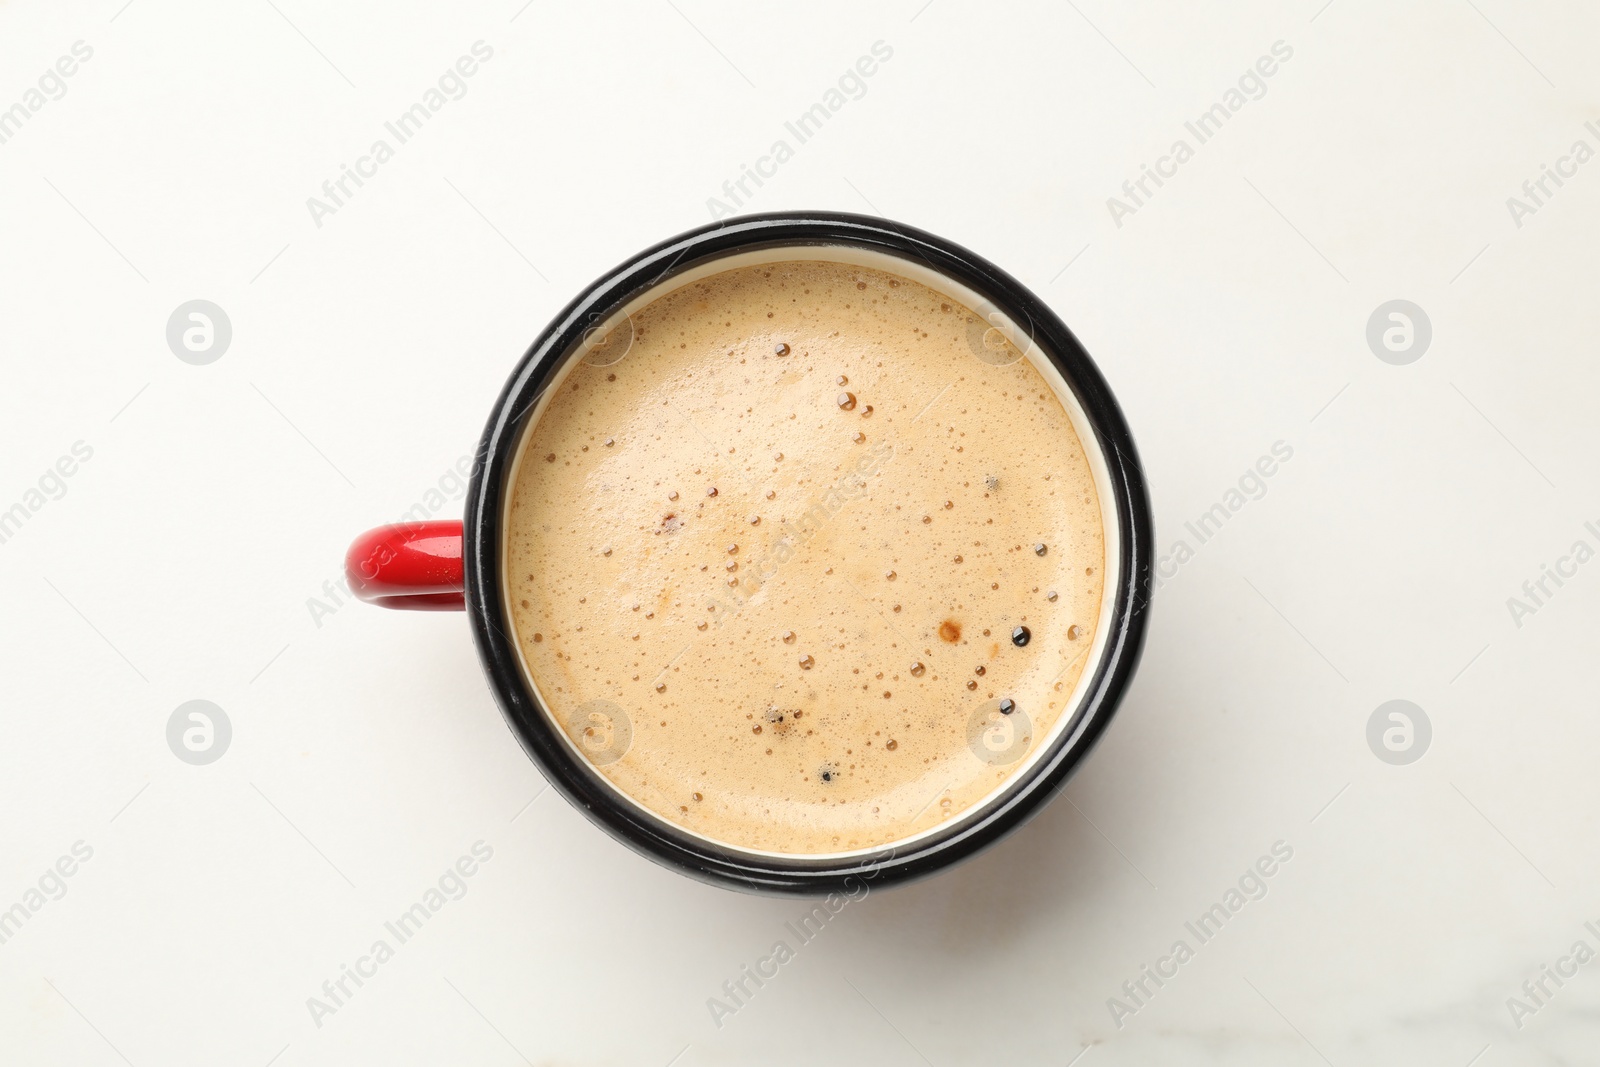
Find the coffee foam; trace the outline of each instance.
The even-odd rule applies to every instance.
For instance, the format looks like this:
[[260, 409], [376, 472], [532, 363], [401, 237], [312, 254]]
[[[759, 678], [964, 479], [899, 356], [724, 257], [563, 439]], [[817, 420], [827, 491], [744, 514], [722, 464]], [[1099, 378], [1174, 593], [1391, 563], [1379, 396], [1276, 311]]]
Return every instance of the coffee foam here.
[[[738, 266], [701, 277], [632, 310], [625, 348], [600, 335], [545, 398], [516, 467], [506, 526], [506, 594], [524, 664], [557, 725], [613, 785], [656, 815], [718, 842], [769, 853], [831, 854], [892, 844], [957, 818], [1024, 766], [1058, 725], [1093, 654], [1104, 592], [1105, 540], [1095, 471], [1056, 392], [1005, 335], [959, 302], [916, 281], [860, 264], [811, 259]], [[1030, 631], [1025, 647], [1012, 643], [1016, 626]]]

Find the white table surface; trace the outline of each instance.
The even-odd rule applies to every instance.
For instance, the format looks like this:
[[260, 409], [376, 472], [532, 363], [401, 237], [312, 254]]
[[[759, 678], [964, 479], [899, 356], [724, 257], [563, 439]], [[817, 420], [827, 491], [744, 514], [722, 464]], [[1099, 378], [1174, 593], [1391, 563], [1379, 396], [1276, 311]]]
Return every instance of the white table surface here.
[[[1518, 619], [1507, 602], [1597, 530], [1600, 161], [1560, 163], [1579, 139], [1600, 151], [1595, 9], [1575, 2], [1115, 4], [825, 3], [780, 12], [715, 0], [602, 5], [158, 0], [0, 3], [0, 109], [19, 103], [79, 40], [93, 51], [0, 145], [0, 512], [21, 503], [27, 518], [0, 546], [4, 704], [0, 770], [0, 906], [27, 913], [0, 948], [0, 1059], [17, 1064], [923, 1064], [1550, 1064], [1592, 1061], [1600, 1028], [1600, 964], [1522, 991], [1600, 928], [1595, 644], [1600, 562], [1586, 562]], [[313, 613], [353, 534], [406, 512], [471, 448], [505, 375], [538, 328], [583, 285], [637, 249], [710, 219], [708, 203], [881, 40], [893, 54], [741, 209], [825, 208], [884, 214], [965, 243], [1030, 284], [1078, 333], [1121, 397], [1148, 468], [1162, 550], [1195, 549], [1160, 591], [1141, 671], [1105, 741], [1055, 805], [987, 854], [941, 877], [853, 902], [719, 1028], [706, 1005], [808, 907], [701, 886], [627, 851], [548, 791], [495, 710], [460, 615], [391, 613], [353, 604]], [[306, 205], [480, 39], [493, 56], [320, 227]], [[306, 1006], [479, 840], [493, 859], [331, 1015]], [[1419, 360], [1392, 366], [1367, 347], [1368, 316], [1395, 298], [1424, 309], [1433, 339]], [[233, 739], [214, 763], [190, 766], [167, 747], [168, 717], [195, 698], [224, 709]], [[224, 309], [233, 339], [215, 362], [191, 366], [167, 347], [168, 316], [195, 298]], [[1423, 708], [1433, 733], [1422, 759], [1393, 766], [1368, 747], [1367, 720], [1392, 698]], [[1293, 857], [1204, 945], [1187, 928], [1280, 841]], [[1280, 40], [1293, 54], [1206, 144], [1185, 130]], [[1280, 441], [1294, 454], [1204, 545], [1186, 529]], [[1106, 201], [1184, 137], [1196, 150], [1135, 212], [1115, 219]], [[1181, 939], [1194, 956], [1136, 1003], [1122, 989]], [[1547, 164], [1570, 172], [1529, 214], [1506, 203]], [[93, 454], [59, 482], [44, 475], [79, 443]], [[45, 874], [78, 843], [93, 855], [60, 880]]]

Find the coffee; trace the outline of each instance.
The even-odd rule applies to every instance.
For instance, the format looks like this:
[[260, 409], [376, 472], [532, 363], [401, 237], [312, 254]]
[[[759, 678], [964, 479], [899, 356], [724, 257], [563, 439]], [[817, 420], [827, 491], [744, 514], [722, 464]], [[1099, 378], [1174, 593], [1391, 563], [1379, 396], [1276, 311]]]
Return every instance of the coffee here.
[[733, 267], [689, 282], [636, 308], [545, 394], [520, 449], [505, 522], [505, 597], [528, 676], [558, 726], [616, 788], [665, 820], [728, 846], [788, 854], [826, 854], [887, 845], [960, 817], [1024, 766], [1070, 709], [1101, 619], [1105, 537], [1094, 469], [1068, 413], [1041, 371], [961, 301], [907, 277], [852, 263], [800, 258]]

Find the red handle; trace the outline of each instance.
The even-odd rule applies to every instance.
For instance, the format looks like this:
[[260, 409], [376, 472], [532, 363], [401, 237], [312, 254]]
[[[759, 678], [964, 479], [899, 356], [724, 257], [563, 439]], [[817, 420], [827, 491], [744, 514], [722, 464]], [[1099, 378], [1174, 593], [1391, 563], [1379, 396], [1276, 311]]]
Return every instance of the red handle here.
[[460, 521], [433, 521], [382, 526], [355, 539], [345, 558], [346, 575], [352, 592], [360, 599], [387, 607], [417, 610], [464, 610], [463, 525]]

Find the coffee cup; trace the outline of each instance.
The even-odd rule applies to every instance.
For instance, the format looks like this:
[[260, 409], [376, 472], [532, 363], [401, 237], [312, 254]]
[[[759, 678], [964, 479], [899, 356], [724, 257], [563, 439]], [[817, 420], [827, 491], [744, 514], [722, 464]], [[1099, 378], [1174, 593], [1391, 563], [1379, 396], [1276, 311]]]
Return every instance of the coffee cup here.
[[[359, 597], [392, 608], [465, 610], [489, 684], [514, 734], [551, 784], [603, 829], [651, 859], [710, 883], [748, 891], [823, 894], [930, 875], [972, 855], [1022, 824], [1059, 791], [1107, 727], [1137, 667], [1148, 617], [1153, 531], [1144, 478], [1125, 418], [1097, 367], [1061, 320], [1013, 277], [962, 247], [906, 225], [852, 215], [811, 212], [738, 217], [690, 232], [641, 252], [594, 282], [557, 315], [515, 367], [482, 434], [463, 520], [377, 528], [354, 542], [345, 565]], [[998, 421], [1019, 432], [988, 474], [975, 465]], [[1058, 544], [1025, 543], [1030, 521]]]

